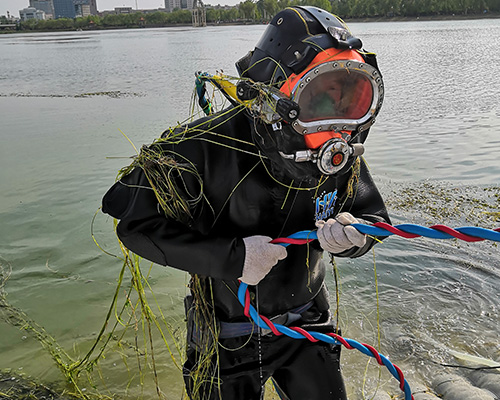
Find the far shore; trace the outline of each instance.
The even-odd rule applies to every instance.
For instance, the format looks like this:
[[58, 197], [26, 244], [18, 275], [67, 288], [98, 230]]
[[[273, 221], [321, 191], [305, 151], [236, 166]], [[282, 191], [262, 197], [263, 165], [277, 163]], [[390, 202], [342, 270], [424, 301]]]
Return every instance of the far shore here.
[[[370, 22], [399, 22], [422, 21], [440, 21], [463, 20], [490, 19], [500, 19], [500, 13], [485, 13], [481, 14], [469, 14], [465, 15], [461, 14], [449, 15], [427, 15], [407, 17], [401, 16], [387, 17], [389, 16], [379, 17], [349, 18], [342, 19], [347, 23]], [[88, 27], [81, 29], [39, 30], [0, 30], [0, 34], [19, 33], [52, 32], [91, 31], [105, 30], [138, 29], [180, 27], [189, 27], [193, 25], [182, 22], [178, 24], [168, 24], [140, 26], [110, 26], [106, 27], [100, 26], [90, 28]], [[208, 22], [206, 26], [225, 26], [248, 25], [261, 25], [266, 24], [270, 21], [236, 21], [232, 22]]]
[[486, 13], [482, 14], [471, 14], [463, 15], [465, 14], [451, 15], [427, 15], [407, 17], [400, 16], [388, 17], [377, 17], [355, 18], [350, 19], [348, 18], [344, 19], [345, 22], [399, 22], [412, 21], [453, 20], [459, 20], [482, 19], [500, 19], [500, 13]]

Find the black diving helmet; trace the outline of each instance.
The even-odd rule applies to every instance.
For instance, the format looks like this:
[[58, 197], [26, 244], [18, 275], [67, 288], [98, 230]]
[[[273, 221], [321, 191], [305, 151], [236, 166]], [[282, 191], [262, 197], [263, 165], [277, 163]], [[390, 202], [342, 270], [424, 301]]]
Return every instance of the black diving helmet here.
[[369, 127], [373, 124], [383, 102], [384, 90], [382, 78], [376, 63], [375, 55], [361, 51], [362, 43], [358, 38], [353, 37], [343, 22], [328, 12], [315, 7], [292, 7], [279, 12], [273, 19], [254, 50], [236, 63], [238, 71], [244, 79], [242, 84], [247, 86], [253, 83], [268, 84], [270, 95], [266, 99], [275, 99], [265, 120], [275, 130], [303, 136], [303, 148], [287, 149], [278, 149], [282, 158], [296, 162], [314, 162], [321, 173], [331, 175], [346, 172], [357, 157], [364, 152], [363, 143], [366, 139]]

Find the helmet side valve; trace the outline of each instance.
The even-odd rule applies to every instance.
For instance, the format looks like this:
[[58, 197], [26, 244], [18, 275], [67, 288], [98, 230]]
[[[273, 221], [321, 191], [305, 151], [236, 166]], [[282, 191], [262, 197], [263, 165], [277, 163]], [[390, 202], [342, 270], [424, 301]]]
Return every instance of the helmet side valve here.
[[279, 115], [285, 122], [290, 123], [294, 121], [298, 118], [300, 111], [299, 105], [295, 102], [287, 98], [279, 98], [276, 103], [276, 111]]
[[245, 80], [243, 80], [237, 83], [237, 93], [238, 99], [242, 101], [246, 101], [251, 100], [257, 97], [259, 93], [258, 89], [254, 87], [252, 83]]
[[271, 109], [265, 109], [270, 107], [267, 107], [263, 103], [260, 110], [270, 114], [277, 114], [276, 118], [280, 118], [286, 122], [291, 123], [299, 117], [300, 109], [298, 104], [284, 95], [279, 91], [272, 88], [265, 87], [261, 85], [258, 86], [246, 80], [242, 80], [237, 85], [237, 95], [240, 101], [252, 100], [258, 97], [259, 91], [264, 93], [270, 103]]

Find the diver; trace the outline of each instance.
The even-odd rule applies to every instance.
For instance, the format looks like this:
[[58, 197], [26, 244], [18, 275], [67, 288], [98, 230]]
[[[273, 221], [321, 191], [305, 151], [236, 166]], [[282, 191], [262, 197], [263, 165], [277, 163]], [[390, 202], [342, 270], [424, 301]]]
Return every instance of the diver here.
[[[340, 368], [340, 346], [279, 336], [258, 327], [246, 316], [236, 294], [241, 280], [249, 285], [251, 301], [260, 314], [277, 323], [322, 332], [340, 332], [330, 313], [330, 303], [325, 283], [326, 265], [323, 255], [339, 257], [360, 257], [376, 243], [350, 225], [354, 223], [390, 222], [383, 200], [362, 158], [363, 144], [382, 104], [384, 87], [374, 54], [364, 51], [360, 40], [351, 35], [345, 24], [328, 12], [315, 7], [297, 6], [282, 10], [273, 18], [256, 47], [236, 63], [242, 85], [238, 85], [238, 98], [229, 108], [186, 125], [165, 131], [160, 139], [142, 149], [140, 158], [103, 197], [103, 211], [119, 220], [116, 234], [127, 249], [155, 263], [191, 273], [190, 293], [185, 300], [187, 319], [187, 357], [183, 371], [186, 389], [190, 399], [262, 399], [265, 382], [271, 378], [282, 397], [292, 399], [347, 399]], [[280, 246], [269, 241], [301, 231], [317, 229], [318, 240], [305, 245]]]

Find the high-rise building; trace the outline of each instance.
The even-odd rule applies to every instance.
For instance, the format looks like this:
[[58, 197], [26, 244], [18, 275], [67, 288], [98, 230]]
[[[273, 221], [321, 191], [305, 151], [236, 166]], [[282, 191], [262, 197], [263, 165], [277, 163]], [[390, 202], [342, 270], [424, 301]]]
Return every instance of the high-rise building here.
[[54, 17], [54, 10], [53, 1], [51, 0], [30, 0], [30, 7], [32, 7], [38, 10], [44, 11], [47, 19], [55, 18]]
[[75, 5], [73, 4], [73, 0], [53, 0], [54, 10], [54, 17], [57, 18], [75, 18], [76, 14], [75, 13]]
[[180, 4], [180, 0], [165, 0], [165, 8], [167, 12], [171, 12], [175, 9], [179, 9], [181, 8]]
[[54, 18], [72, 18], [93, 15], [97, 14], [97, 7], [96, 0], [49, 0], [53, 2], [54, 14]]
[[97, 13], [97, 9], [96, 0], [73, 0], [73, 1], [75, 8], [75, 13], [77, 17], [85, 17], [91, 15], [96, 15]]
[[193, 8], [193, 4], [194, 0], [165, 0], [165, 8], [167, 12], [171, 12], [175, 9], [183, 9], [192, 10]]

